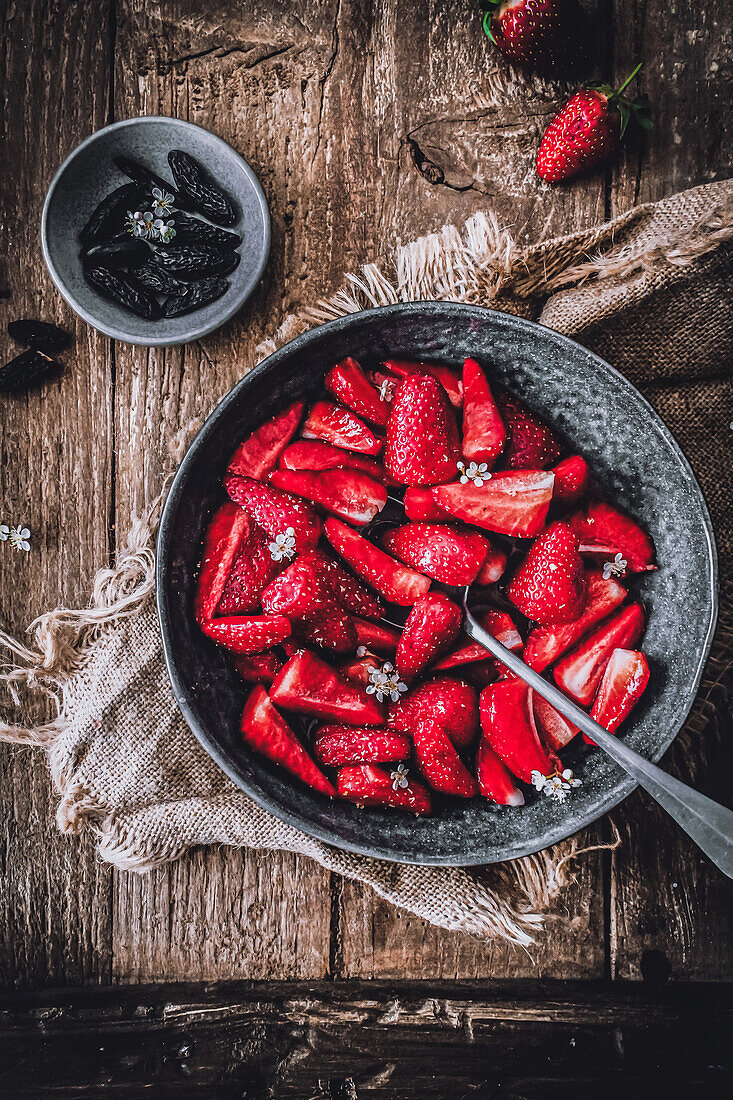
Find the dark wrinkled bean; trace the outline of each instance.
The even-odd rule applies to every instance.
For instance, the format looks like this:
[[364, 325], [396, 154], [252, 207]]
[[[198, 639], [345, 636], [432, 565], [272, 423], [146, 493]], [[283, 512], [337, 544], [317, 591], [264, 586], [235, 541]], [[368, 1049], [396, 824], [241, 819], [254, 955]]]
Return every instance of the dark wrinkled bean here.
[[85, 274], [89, 282], [106, 297], [140, 317], [149, 320], [159, 319], [161, 315], [161, 308], [156, 300], [133, 276], [113, 271], [101, 266], [85, 268]]
[[181, 193], [185, 204], [191, 206], [215, 223], [225, 226], [234, 225], [239, 217], [234, 203], [216, 182], [206, 169], [194, 158], [183, 150], [173, 150], [167, 155], [176, 185]]
[[182, 315], [207, 305], [221, 297], [229, 287], [228, 281], [218, 277], [213, 277], [200, 280], [187, 285], [166, 300], [163, 305], [163, 315], [168, 318]]
[[136, 183], [128, 183], [119, 187], [100, 202], [79, 234], [80, 243], [87, 249], [104, 238], [114, 235], [121, 230], [128, 210], [134, 210], [141, 195], [140, 186]]
[[124, 268], [131, 269], [139, 268], [150, 255], [150, 249], [145, 240], [125, 235], [93, 246], [84, 253], [83, 258], [84, 262], [95, 265], [100, 265], [112, 269]]
[[60, 364], [55, 360], [43, 352], [31, 347], [0, 368], [0, 392], [5, 392], [21, 390], [27, 387], [60, 369]]
[[155, 256], [156, 264], [161, 268], [179, 278], [187, 281], [213, 275], [227, 275], [235, 269], [241, 259], [235, 251], [214, 248], [210, 246], [184, 246], [172, 246], [163, 250], [156, 250]]
[[176, 211], [174, 217], [175, 238], [168, 245], [160, 244], [162, 248], [173, 247], [186, 244], [199, 245], [211, 245], [216, 247], [234, 249], [241, 245], [241, 236], [180, 211]]
[[12, 339], [24, 346], [47, 353], [52, 353], [61, 350], [69, 345], [71, 341], [71, 336], [61, 328], [51, 323], [30, 319], [19, 319], [8, 323], [7, 330]]

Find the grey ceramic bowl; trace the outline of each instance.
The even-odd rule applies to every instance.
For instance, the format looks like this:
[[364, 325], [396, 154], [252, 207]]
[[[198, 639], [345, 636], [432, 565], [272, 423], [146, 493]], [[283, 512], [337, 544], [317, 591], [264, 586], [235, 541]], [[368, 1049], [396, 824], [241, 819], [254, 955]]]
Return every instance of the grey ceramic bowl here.
[[[53, 281], [69, 305], [94, 328], [120, 341], [147, 346], [175, 345], [197, 339], [219, 328], [240, 309], [260, 281], [268, 258], [270, 243], [270, 220], [265, 196], [251, 167], [226, 142], [206, 130], [185, 121], [161, 116], [145, 116], [114, 123], [89, 136], [61, 165], [50, 186], [43, 206], [41, 233], [43, 255]], [[112, 156], [122, 154], [139, 160], [167, 181], [173, 182], [167, 159], [169, 150], [182, 148], [199, 160], [236, 201], [241, 214], [237, 224], [229, 228], [243, 236], [238, 267], [227, 278], [231, 286], [220, 299], [185, 316], [147, 322], [104, 298], [84, 280], [79, 253], [79, 232], [100, 201], [118, 186], [129, 181], [114, 165]]]
[[385, 357], [424, 358], [459, 366], [469, 354], [491, 365], [491, 376], [521, 396], [591, 462], [599, 481], [618, 503], [643, 522], [655, 540], [661, 569], [635, 579], [634, 587], [648, 608], [649, 622], [643, 645], [652, 666], [651, 685], [622, 736], [648, 759], [658, 760], [678, 733], [694, 700], [714, 630], [717, 606], [716, 556], [710, 519], [694, 474], [666, 427], [634, 386], [601, 359], [563, 336], [522, 319], [476, 307], [441, 302], [390, 306], [345, 317], [304, 334], [268, 358], [233, 389], [209, 418], [183, 460], [167, 500], [159, 534], [157, 592], [166, 659], [175, 696], [194, 733], [237, 785], [278, 817], [338, 847], [403, 862], [450, 865], [483, 864], [535, 852], [574, 833], [616, 805], [634, 789], [635, 783], [598, 750], [574, 744], [566, 757], [584, 782], [563, 805], [531, 793], [524, 808], [497, 808], [482, 799], [467, 804], [445, 803], [434, 817], [418, 819], [396, 811], [365, 810], [315, 794], [249, 750], [241, 742], [237, 724], [247, 691], [230, 668], [226, 655], [199, 632], [191, 609], [202, 536], [211, 510], [223, 500], [221, 479], [236, 442], [295, 398], [315, 396], [326, 369], [348, 354], [367, 362]]

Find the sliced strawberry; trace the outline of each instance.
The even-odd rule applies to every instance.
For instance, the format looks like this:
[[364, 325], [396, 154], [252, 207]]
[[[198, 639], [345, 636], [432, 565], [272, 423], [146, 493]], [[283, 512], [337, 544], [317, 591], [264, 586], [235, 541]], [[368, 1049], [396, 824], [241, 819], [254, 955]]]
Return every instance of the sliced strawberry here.
[[316, 440], [299, 440], [288, 446], [281, 456], [279, 462], [280, 468], [292, 470], [327, 470], [342, 467], [348, 469], [360, 470], [376, 481], [384, 482], [386, 476], [383, 466], [375, 459]]
[[324, 551], [318, 549], [314, 554], [314, 559], [320, 567], [324, 576], [328, 581], [339, 603], [353, 615], [369, 619], [380, 619], [383, 614], [383, 607], [377, 597], [367, 589], [338, 563]]
[[229, 476], [224, 480], [225, 488], [231, 499], [241, 506], [273, 539], [285, 534], [290, 527], [294, 530], [295, 552], [300, 553], [315, 548], [321, 534], [321, 523], [313, 508], [301, 499], [274, 487], [247, 477]]
[[[260, 606], [262, 593], [266, 587], [280, 571], [281, 563], [274, 560], [269, 550], [270, 538], [264, 530], [248, 517], [249, 530], [242, 542], [238, 556], [233, 565], [216, 610], [217, 616], [226, 616], [246, 614], [253, 612]], [[243, 509], [239, 508], [240, 514], [247, 515]]]
[[579, 733], [579, 728], [568, 720], [534, 690], [533, 695], [533, 708], [535, 720], [541, 742], [550, 751], [558, 751], [573, 739]]
[[497, 400], [502, 413], [507, 432], [508, 438], [504, 453], [504, 462], [509, 469], [545, 469], [557, 463], [561, 454], [561, 446], [546, 424], [527, 409], [520, 400], [507, 392], [497, 394]]
[[421, 523], [411, 523], [391, 529], [382, 539], [385, 549], [407, 564], [412, 566], [433, 579], [449, 585], [468, 585], [474, 581], [491, 547], [488, 539], [477, 532], [455, 526]]
[[564, 459], [552, 468], [555, 476], [553, 499], [562, 504], [574, 504], [581, 500], [587, 493], [590, 482], [590, 469], [585, 459], [579, 455], [574, 455]]
[[578, 549], [578, 540], [572, 528], [565, 522], [557, 521], [538, 537], [517, 569], [507, 589], [507, 597], [527, 618], [543, 625], [563, 624], [577, 619], [584, 610], [586, 602], [586, 575]]
[[429, 784], [440, 793], [465, 798], [470, 798], [478, 794], [478, 785], [461, 761], [451, 741], [443, 728], [438, 723], [425, 720], [414, 730], [413, 737], [417, 765]]
[[474, 741], [479, 731], [479, 709], [477, 693], [467, 681], [446, 677], [437, 677], [415, 688], [402, 697], [399, 702], [391, 704], [388, 713], [388, 724], [391, 728], [412, 734], [422, 721], [428, 720], [441, 726], [457, 749], [463, 749]]
[[286, 722], [276, 709], [264, 688], [256, 685], [252, 690], [245, 706], [241, 721], [241, 730], [244, 740], [250, 747], [286, 769], [306, 784], [330, 796], [337, 794], [334, 787], [312, 760]]
[[650, 537], [635, 521], [615, 508], [603, 502], [596, 501], [589, 504], [585, 513], [576, 513], [569, 520], [579, 539], [584, 552], [587, 548], [591, 553], [595, 547], [613, 557], [619, 552], [625, 560], [631, 573], [656, 569], [654, 562], [654, 546]]
[[271, 483], [278, 488], [304, 498], [322, 507], [327, 511], [351, 523], [362, 525], [369, 523], [384, 507], [387, 501], [387, 491], [384, 485], [359, 471], [337, 468], [324, 471], [300, 471], [276, 470], [271, 476]]
[[630, 648], [639, 640], [643, 632], [646, 618], [643, 607], [636, 602], [623, 609], [601, 625], [563, 659], [554, 670], [554, 676], [559, 688], [582, 705], [588, 706], [592, 703], [611, 655], [616, 648]]
[[431, 489], [436, 503], [457, 518], [494, 532], [521, 537], [533, 537], [542, 530], [552, 497], [554, 476], [551, 472], [523, 470], [514, 470], [493, 475], [479, 487], [472, 483], [443, 485]]
[[432, 377], [440, 383], [445, 390], [452, 405], [459, 409], [463, 403], [463, 389], [461, 379], [457, 371], [448, 367], [420, 362], [397, 360], [385, 360], [382, 365], [392, 374], [404, 379], [419, 375], [427, 375]]
[[269, 471], [275, 467], [281, 454], [296, 432], [304, 410], [304, 402], [296, 402], [283, 412], [259, 428], [239, 445], [229, 464], [229, 472], [258, 480], [262, 480]]
[[459, 437], [454, 413], [440, 384], [429, 376], [413, 375], [400, 385], [393, 399], [388, 424], [384, 460], [387, 473], [398, 483], [412, 486], [437, 485], [455, 476], [458, 462], [461, 457]]
[[302, 432], [304, 438], [322, 440], [335, 446], [369, 455], [377, 455], [382, 447], [382, 441], [353, 413], [342, 406], [326, 401], [319, 401], [312, 408], [305, 422]]
[[325, 535], [334, 548], [359, 576], [365, 580], [389, 601], [408, 607], [427, 592], [431, 584], [430, 579], [398, 562], [343, 523], [335, 519], [327, 519], [324, 526]]
[[227, 502], [218, 509], [207, 528], [202, 551], [201, 570], [197, 585], [195, 600], [195, 614], [197, 622], [201, 625], [213, 617], [242, 542], [246, 539], [252, 525], [249, 516], [232, 503]]
[[491, 544], [486, 558], [476, 578], [476, 584], [486, 586], [498, 582], [504, 574], [507, 562], [507, 555], [501, 550]]
[[291, 625], [288, 619], [281, 615], [272, 616], [262, 615], [260, 616], [236, 616], [213, 620], [200, 624], [203, 632], [224, 648], [236, 653], [247, 654], [259, 653], [281, 642], [291, 634]]
[[525, 802], [524, 795], [516, 785], [511, 773], [493, 749], [486, 737], [482, 735], [479, 742], [476, 759], [476, 777], [481, 794], [500, 805], [522, 806]]
[[[510, 615], [494, 610], [489, 610], [477, 615], [478, 622], [482, 626], [506, 648], [515, 651], [521, 650], [523, 642], [515, 624]], [[435, 670], [446, 671], [463, 665], [493, 660], [492, 655], [484, 646], [463, 635], [458, 647], [440, 659], [435, 665]]]
[[398, 808], [420, 815], [430, 814], [432, 807], [431, 798], [426, 788], [416, 780], [408, 780], [406, 787], [401, 785], [402, 779], [400, 773], [395, 772], [395, 779], [386, 769], [370, 764], [359, 765], [340, 769], [337, 778], [337, 789], [340, 796], [361, 806], [376, 805]]
[[487, 463], [491, 467], [503, 449], [506, 439], [506, 429], [497, 404], [493, 396], [484, 372], [476, 360], [469, 358], [464, 361], [463, 374], [464, 403], [463, 408], [463, 455], [467, 460], [479, 463]]
[[449, 647], [459, 634], [463, 615], [461, 608], [446, 596], [440, 593], [430, 593], [416, 601], [406, 621], [396, 653], [396, 666], [401, 676], [408, 681], [412, 679]]
[[295, 653], [273, 681], [270, 694], [273, 701], [279, 706], [301, 713], [328, 718], [332, 721], [358, 725], [383, 724], [383, 708], [369, 695], [355, 683], [340, 676], [326, 663], [306, 649]]
[[533, 712], [532, 689], [520, 679], [506, 679], [488, 687], [481, 693], [480, 706], [481, 720], [483, 732], [490, 745], [505, 764], [518, 778], [527, 783], [531, 782], [532, 772], [537, 771], [544, 775], [552, 775], [556, 768], [556, 758], [552, 758], [543, 747], [538, 735]]
[[362, 658], [352, 661], [340, 666], [338, 670], [340, 675], [345, 677], [358, 683], [365, 687], [369, 685], [372, 681], [371, 672], [376, 669], [381, 669], [382, 661], [371, 655], [367, 655]]
[[386, 624], [373, 622], [354, 617], [353, 622], [357, 636], [357, 644], [379, 653], [394, 654], [401, 636], [400, 632], [393, 627]]
[[386, 426], [389, 413], [389, 403], [380, 396], [380, 392], [371, 383], [359, 364], [352, 358], [347, 358], [334, 367], [324, 378], [325, 389], [344, 405], [361, 417], [382, 427]]
[[301, 555], [273, 580], [262, 593], [262, 605], [267, 614], [282, 614], [291, 619], [298, 620], [318, 614], [333, 612], [336, 603], [332, 586], [322, 565], [317, 551]]
[[[612, 653], [605, 670], [591, 710], [591, 717], [611, 733], [615, 733], [631, 712], [643, 694], [649, 682], [650, 672], [646, 656], [641, 652], [617, 647]], [[594, 742], [584, 734], [584, 738], [590, 745]]]
[[411, 487], [405, 490], [403, 501], [406, 514], [410, 521], [439, 521], [452, 519], [450, 513], [436, 503], [430, 488]]
[[357, 643], [357, 634], [352, 621], [347, 615], [337, 611], [327, 614], [317, 614], [306, 619], [302, 626], [303, 637], [308, 643], [336, 653], [346, 653], [355, 651]]
[[250, 655], [238, 654], [232, 658], [233, 665], [245, 682], [270, 684], [281, 668], [283, 663], [280, 659], [271, 649], [262, 653]]
[[604, 579], [600, 572], [588, 571], [587, 576], [587, 600], [585, 609], [578, 619], [571, 623], [562, 626], [546, 627], [539, 627], [530, 633], [525, 649], [524, 658], [527, 664], [540, 673], [566, 652], [598, 623], [607, 617], [623, 603], [627, 594], [625, 589], [612, 578]]
[[314, 753], [317, 759], [326, 766], [335, 767], [365, 763], [378, 763], [408, 760], [411, 754], [411, 742], [405, 735], [386, 729], [330, 725], [320, 728], [314, 741]]

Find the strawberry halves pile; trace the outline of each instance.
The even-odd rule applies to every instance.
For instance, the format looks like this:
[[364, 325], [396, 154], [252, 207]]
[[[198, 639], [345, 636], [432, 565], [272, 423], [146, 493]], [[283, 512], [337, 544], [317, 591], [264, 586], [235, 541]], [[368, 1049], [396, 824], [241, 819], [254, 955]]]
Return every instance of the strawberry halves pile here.
[[523, 805], [522, 783], [562, 801], [579, 782], [557, 756], [579, 730], [463, 633], [456, 587], [470, 585], [478, 592], [479, 619], [494, 636], [558, 686], [611, 732], [617, 731], [645, 690], [650, 670], [638, 645], [645, 628], [645, 608], [628, 596], [622, 577], [655, 568], [653, 542], [633, 520], [596, 495], [587, 461], [565, 451], [551, 430], [514, 396], [491, 385], [482, 366], [468, 358], [461, 373], [444, 366], [391, 360], [369, 371], [347, 358], [325, 376], [325, 393], [309, 407], [298, 401], [243, 441], [233, 455], [223, 484], [229, 498], [212, 517], [205, 539], [194, 607], [201, 631], [230, 652], [235, 669], [252, 687], [240, 722], [244, 743], [325, 795], [429, 815], [435, 794], [467, 799], [482, 796], [500, 805]]

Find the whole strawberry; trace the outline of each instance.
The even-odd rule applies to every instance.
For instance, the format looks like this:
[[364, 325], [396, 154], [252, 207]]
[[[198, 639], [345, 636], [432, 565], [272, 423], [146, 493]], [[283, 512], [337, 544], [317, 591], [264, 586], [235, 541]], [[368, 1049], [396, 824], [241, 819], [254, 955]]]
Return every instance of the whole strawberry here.
[[394, 481], [407, 486], [437, 485], [456, 477], [457, 462], [461, 459], [460, 443], [455, 416], [445, 390], [435, 379], [427, 375], [413, 375], [402, 382], [395, 393], [387, 426], [387, 439], [384, 456], [385, 468]]
[[483, 25], [485, 32], [500, 52], [514, 62], [536, 71], [569, 70], [588, 64], [590, 53], [590, 38], [587, 17], [577, 0], [480, 0], [480, 6], [485, 12]]
[[622, 97], [622, 93], [641, 68], [641, 63], [616, 92], [607, 83], [579, 90], [563, 107], [548, 126], [539, 147], [536, 160], [537, 173], [545, 182], [556, 183], [570, 179], [607, 159], [616, 153], [631, 117], [645, 130], [653, 127], [648, 115], [648, 107], [644, 98], [632, 101]]
[[569, 524], [559, 521], [550, 526], [534, 543], [516, 572], [507, 590], [508, 597], [525, 616], [544, 625], [569, 622], [577, 618], [584, 610], [586, 599], [586, 580], [577, 537]]

